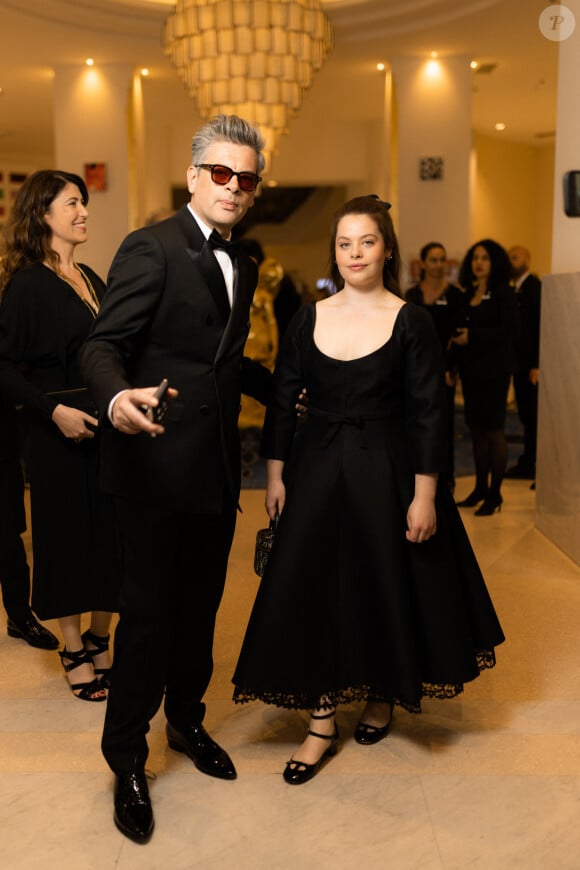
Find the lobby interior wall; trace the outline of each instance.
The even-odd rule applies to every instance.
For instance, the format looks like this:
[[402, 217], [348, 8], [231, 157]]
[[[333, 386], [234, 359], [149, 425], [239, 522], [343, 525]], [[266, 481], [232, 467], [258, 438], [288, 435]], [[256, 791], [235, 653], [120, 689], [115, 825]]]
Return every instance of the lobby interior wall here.
[[482, 238], [492, 238], [507, 248], [515, 244], [521, 244], [528, 248], [532, 255], [532, 269], [541, 275], [550, 271], [551, 257], [554, 148], [553, 144], [536, 146], [504, 140], [498, 137], [476, 134], [474, 138], [475, 158], [474, 188], [472, 202], [472, 242]]
[[580, 539], [578, 533], [578, 518], [580, 514], [580, 453], [578, 449], [578, 429], [580, 425], [580, 404], [578, 398], [578, 384], [580, 377], [580, 345], [578, 325], [580, 321], [580, 217], [565, 215], [563, 198], [563, 175], [570, 170], [580, 170], [580, 119], [578, 111], [580, 96], [580, 80], [578, 76], [578, 59], [580, 51], [580, 0], [570, 0], [562, 9], [562, 22], [575, 15], [575, 25], [559, 43], [557, 135], [554, 169], [553, 207], [551, 212], [553, 241], [551, 268], [543, 283], [541, 324], [536, 513], [536, 527], [576, 562], [580, 565]]
[[408, 271], [424, 243], [436, 240], [444, 244], [451, 259], [458, 259], [465, 252], [470, 235], [470, 157], [472, 145], [471, 118], [472, 83], [468, 57], [452, 57], [426, 60], [419, 57], [396, 57], [392, 62], [396, 109], [396, 125], [398, 145], [397, 174], [398, 183], [397, 202], [399, 240], [403, 265]]
[[129, 228], [129, 178], [128, 111], [132, 68], [124, 64], [95, 67], [57, 67], [54, 80], [55, 163], [60, 167], [83, 176], [85, 164], [104, 163], [106, 174], [106, 189], [91, 193], [89, 204], [88, 240], [79, 257], [80, 261], [89, 263], [104, 279], [116, 250]]

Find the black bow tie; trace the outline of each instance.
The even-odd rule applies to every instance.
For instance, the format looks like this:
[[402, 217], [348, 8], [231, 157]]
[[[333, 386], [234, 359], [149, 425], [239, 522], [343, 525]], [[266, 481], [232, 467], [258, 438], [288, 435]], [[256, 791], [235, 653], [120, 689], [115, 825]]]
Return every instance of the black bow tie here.
[[219, 249], [226, 251], [232, 259], [236, 257], [239, 249], [239, 245], [238, 243], [226, 240], [219, 234], [214, 227], [208, 239], [208, 242], [212, 250]]

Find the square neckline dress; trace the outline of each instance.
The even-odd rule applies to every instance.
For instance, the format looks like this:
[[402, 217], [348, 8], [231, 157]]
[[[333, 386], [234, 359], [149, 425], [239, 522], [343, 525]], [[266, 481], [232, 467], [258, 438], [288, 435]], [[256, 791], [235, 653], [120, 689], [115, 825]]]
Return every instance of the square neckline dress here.
[[[437, 486], [437, 533], [428, 541], [417, 545], [406, 541], [406, 515], [414, 493], [414, 474], [444, 471], [446, 459], [444, 363], [436, 334], [428, 313], [411, 303], [401, 306], [391, 336], [377, 351], [346, 362], [325, 355], [314, 343], [315, 302], [301, 308], [292, 321], [280, 351], [262, 439], [264, 457], [285, 460], [286, 503], [279, 522], [275, 543], [257, 594], [234, 677], [234, 701], [260, 700], [283, 707], [302, 709], [318, 707], [322, 696], [333, 705], [371, 698], [392, 701], [415, 713], [420, 711], [422, 697], [451, 698], [462, 692], [464, 684], [495, 664], [495, 647], [505, 639], [452, 495], [445, 485]], [[306, 421], [297, 425], [294, 403], [302, 385], [308, 389], [309, 411]]]

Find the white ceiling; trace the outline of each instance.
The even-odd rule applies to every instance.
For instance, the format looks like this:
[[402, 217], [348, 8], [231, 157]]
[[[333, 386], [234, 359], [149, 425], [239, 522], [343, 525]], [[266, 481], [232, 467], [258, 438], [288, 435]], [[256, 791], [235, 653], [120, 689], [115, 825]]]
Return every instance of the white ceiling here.
[[[365, 102], [365, 83], [376, 77], [376, 63], [401, 55], [427, 56], [433, 49], [444, 55], [459, 55], [497, 66], [489, 75], [473, 73], [473, 127], [479, 132], [534, 144], [550, 143], [555, 126], [558, 43], [543, 38], [538, 27], [539, 14], [549, 3], [543, 0], [374, 0], [323, 0], [323, 5], [335, 24], [335, 46], [324, 75], [360, 80], [360, 99], [356, 106], [341, 104], [342, 121], [380, 113], [383, 106]], [[168, 0], [0, 0], [0, 154], [50, 153], [52, 149], [52, 72], [58, 64], [81, 64], [90, 55], [99, 63], [122, 62], [151, 69], [151, 79], [164, 96], [156, 103], [169, 113], [182, 110], [188, 98], [161, 50], [161, 25], [173, 3]], [[496, 120], [507, 124], [503, 135], [493, 131]]]

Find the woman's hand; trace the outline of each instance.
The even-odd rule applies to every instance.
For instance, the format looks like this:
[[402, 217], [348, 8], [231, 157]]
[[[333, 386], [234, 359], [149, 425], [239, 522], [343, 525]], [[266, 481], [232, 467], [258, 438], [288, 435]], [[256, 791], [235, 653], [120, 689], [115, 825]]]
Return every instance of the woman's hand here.
[[98, 426], [98, 419], [81, 410], [60, 404], [57, 405], [52, 414], [52, 419], [64, 436], [78, 443], [85, 439], [93, 439], [94, 433], [86, 424], [96, 427]]
[[284, 462], [280, 460], [269, 460], [267, 462], [267, 481], [265, 505], [267, 513], [270, 519], [274, 519], [281, 514], [284, 507], [286, 494], [286, 488], [282, 478], [282, 474], [284, 466]]
[[434, 504], [432, 500], [422, 500], [414, 497], [407, 513], [407, 520], [408, 530], [406, 533], [406, 537], [409, 542], [419, 543], [426, 541], [436, 533], [436, 513]]
[[307, 390], [304, 386], [301, 390], [298, 396], [295, 406], [297, 413], [298, 420], [302, 421], [308, 413], [309, 403], [307, 392]]
[[432, 537], [436, 531], [436, 512], [434, 503], [437, 481], [437, 474], [416, 474], [415, 479], [415, 495], [409, 507], [407, 514], [407, 528], [406, 537], [409, 542], [416, 543], [422, 543]]

